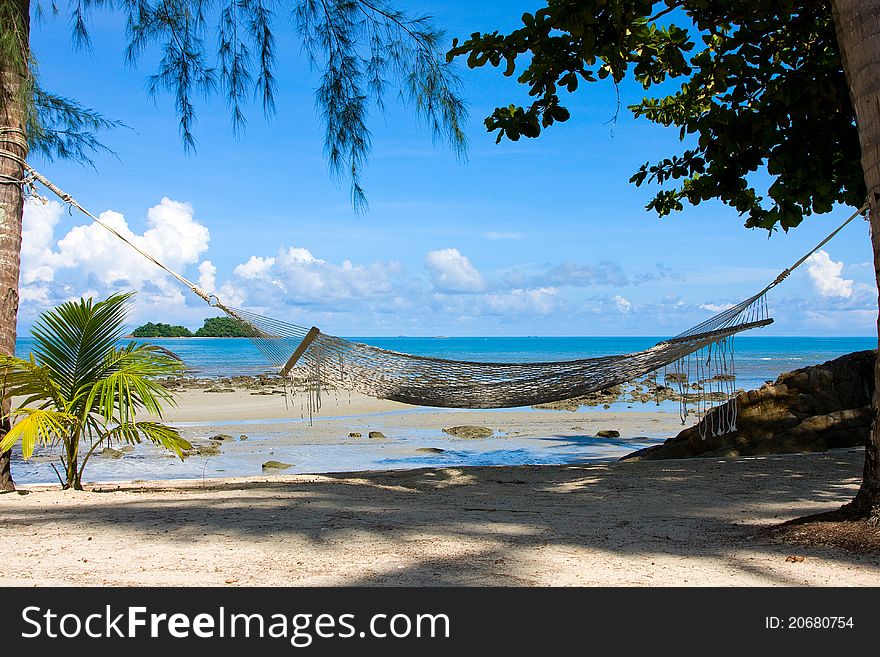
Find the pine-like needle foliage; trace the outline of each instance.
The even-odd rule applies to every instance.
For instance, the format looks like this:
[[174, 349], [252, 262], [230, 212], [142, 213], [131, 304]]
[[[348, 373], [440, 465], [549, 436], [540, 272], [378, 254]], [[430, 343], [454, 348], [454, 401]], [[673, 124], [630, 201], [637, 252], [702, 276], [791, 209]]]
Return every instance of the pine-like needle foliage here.
[[[367, 120], [372, 106], [384, 110], [388, 89], [396, 90], [401, 100], [427, 123], [435, 139], [445, 140], [460, 157], [467, 146], [463, 127], [467, 111], [459, 93], [460, 83], [453, 66], [446, 62], [443, 35], [427, 16], [411, 17], [380, 0], [70, 0], [34, 1], [36, 16], [66, 15], [76, 48], [90, 47], [89, 22], [94, 10], [121, 11], [126, 23], [126, 60], [131, 66], [158, 54], [158, 64], [146, 83], [150, 95], [170, 94], [173, 98], [184, 149], [195, 149], [197, 99], [220, 93], [226, 101], [234, 134], [240, 134], [246, 123], [245, 107], [256, 99], [267, 118], [275, 114], [276, 74], [276, 36], [280, 21], [291, 19], [311, 65], [321, 79], [316, 92], [316, 106], [325, 123], [325, 152], [334, 177], [350, 180], [352, 203], [358, 211], [367, 206], [361, 177], [372, 146]], [[28, 128], [32, 149], [46, 156], [88, 161], [88, 155], [103, 148], [94, 133], [119, 125], [67, 98], [44, 92], [36, 82], [35, 67], [31, 67], [33, 94]], [[25, 43], [19, 39], [19, 53], [29, 57]]]

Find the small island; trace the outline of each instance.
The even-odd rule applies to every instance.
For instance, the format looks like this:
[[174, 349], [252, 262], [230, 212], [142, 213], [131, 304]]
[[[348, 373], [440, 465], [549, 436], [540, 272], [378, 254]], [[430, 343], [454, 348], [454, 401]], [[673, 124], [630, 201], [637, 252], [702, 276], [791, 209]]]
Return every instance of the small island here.
[[177, 338], [200, 337], [220, 337], [225, 338], [254, 337], [257, 331], [245, 322], [227, 317], [211, 317], [204, 320], [203, 326], [194, 332], [183, 326], [149, 322], [133, 330], [129, 337], [137, 338]]

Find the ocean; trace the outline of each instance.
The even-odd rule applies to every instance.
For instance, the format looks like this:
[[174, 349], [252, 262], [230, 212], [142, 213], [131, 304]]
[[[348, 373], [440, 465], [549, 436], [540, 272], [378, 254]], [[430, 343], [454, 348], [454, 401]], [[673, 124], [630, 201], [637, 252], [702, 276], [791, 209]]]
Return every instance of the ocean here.
[[[455, 441], [441, 431], [445, 410], [429, 409], [437, 421], [433, 429], [395, 428], [392, 416], [413, 411], [398, 411], [358, 420], [315, 418], [315, 429], [326, 422], [339, 424], [341, 438], [328, 442], [320, 440], [298, 413], [286, 412], [280, 399], [278, 417], [264, 420], [199, 423], [176, 423], [187, 437], [205, 437], [217, 432], [248, 433], [249, 440], [223, 443], [222, 454], [208, 458], [191, 457], [182, 462], [150, 444], [142, 444], [119, 459], [95, 458], [88, 463], [86, 481], [125, 481], [137, 479], [191, 479], [261, 474], [261, 463], [272, 458], [296, 465], [284, 473], [311, 473], [341, 471], [485, 465], [562, 464], [613, 461], [634, 450], [661, 442], [666, 437], [657, 432], [657, 424], [645, 424], [638, 436], [613, 439], [596, 438], [583, 424], [584, 411], [594, 414], [629, 412], [656, 413], [673, 420], [667, 437], [678, 431], [678, 403], [669, 401], [645, 404], [618, 401], [608, 409], [593, 407], [572, 413], [550, 411], [566, 422], [563, 433], [552, 430], [550, 415], [536, 420], [539, 434], [526, 438], [503, 434], [481, 441]], [[657, 343], [658, 337], [530, 337], [374, 338], [351, 338], [389, 350], [442, 358], [500, 362], [534, 362], [584, 358], [638, 351]], [[737, 388], [754, 389], [782, 373], [833, 359], [846, 353], [876, 347], [876, 338], [738, 336], [735, 341]], [[272, 371], [248, 339], [191, 338], [153, 340], [182, 357], [192, 376], [209, 377], [258, 374]], [[13, 450], [13, 475], [20, 484], [56, 482], [51, 463], [57, 460], [58, 448], [38, 448], [34, 460], [22, 461], [18, 445]], [[373, 430], [385, 431], [392, 439], [386, 442], [342, 439], [350, 429], [367, 433]], [[17, 344], [18, 355], [28, 355], [33, 341], [23, 337]], [[424, 447], [433, 448], [437, 453], [424, 454]]]
[[[648, 337], [354, 337], [349, 339], [389, 350], [424, 356], [461, 360], [500, 362], [538, 362], [586, 358], [640, 351], [665, 338]], [[877, 339], [873, 337], [791, 337], [737, 336], [735, 340], [737, 387], [747, 389], [755, 388], [787, 371], [823, 362], [850, 352], [877, 347]], [[180, 356], [193, 376], [210, 377], [259, 374], [272, 371], [255, 346], [248, 339], [210, 338], [167, 338], [151, 340]], [[19, 338], [16, 349], [17, 355], [26, 357], [32, 345], [31, 338]]]

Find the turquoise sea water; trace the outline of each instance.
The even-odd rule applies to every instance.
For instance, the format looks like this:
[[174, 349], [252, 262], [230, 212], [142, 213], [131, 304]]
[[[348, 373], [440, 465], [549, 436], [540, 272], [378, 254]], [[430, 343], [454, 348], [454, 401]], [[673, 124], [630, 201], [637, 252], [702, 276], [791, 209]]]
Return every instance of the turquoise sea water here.
[[[506, 362], [535, 362], [587, 358], [642, 350], [664, 338], [657, 337], [460, 337], [444, 338], [406, 337], [356, 337], [350, 339], [386, 349], [419, 355], [460, 360]], [[737, 383], [738, 387], [747, 389], [756, 387], [786, 371], [823, 362], [853, 351], [875, 348], [878, 340], [873, 337], [785, 337], [739, 336], [735, 339]], [[254, 345], [246, 339], [202, 338], [152, 340], [182, 357], [192, 375], [209, 377], [245, 374], [251, 375], [272, 371]], [[26, 356], [32, 345], [30, 338], [21, 338], [17, 344], [17, 355]]]

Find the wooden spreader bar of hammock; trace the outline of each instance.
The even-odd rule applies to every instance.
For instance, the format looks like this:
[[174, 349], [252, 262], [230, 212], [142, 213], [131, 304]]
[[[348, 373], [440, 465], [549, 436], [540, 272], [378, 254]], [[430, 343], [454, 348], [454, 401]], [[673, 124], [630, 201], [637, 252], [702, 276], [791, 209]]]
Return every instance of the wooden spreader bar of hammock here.
[[286, 377], [302, 356], [313, 340], [319, 335], [320, 331], [318, 328], [313, 326], [308, 332], [287, 361], [280, 371], [281, 376]]

